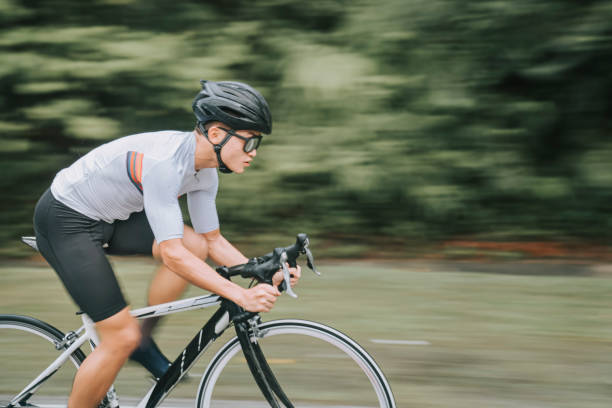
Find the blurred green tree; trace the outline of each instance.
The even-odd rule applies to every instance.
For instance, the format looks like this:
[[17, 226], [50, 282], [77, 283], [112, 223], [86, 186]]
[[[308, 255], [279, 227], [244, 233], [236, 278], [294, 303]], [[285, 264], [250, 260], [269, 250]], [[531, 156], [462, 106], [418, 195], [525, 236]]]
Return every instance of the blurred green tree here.
[[306, 3], [294, 0], [179, 2], [129, 0], [61, 1], [0, 0], [0, 148], [3, 197], [1, 205], [0, 255], [14, 255], [18, 235], [31, 232], [31, 216], [37, 199], [57, 172], [96, 145], [131, 133], [167, 129], [189, 130], [194, 124], [189, 105], [201, 79], [235, 79], [251, 83], [264, 92], [273, 109], [274, 134], [264, 140], [254, 168], [243, 176], [223, 176], [218, 204], [223, 226], [230, 234], [268, 244], [303, 229], [318, 237], [358, 242], [353, 253], [375, 250], [385, 242], [404, 244], [466, 234], [495, 239], [537, 238], [611, 239], [612, 217], [608, 208], [612, 198], [612, 142], [609, 136], [611, 111], [612, 5], [604, 1], [493, 1], [465, 2], [445, 0], [418, 1], [386, 0], [380, 2], [319, 0]]

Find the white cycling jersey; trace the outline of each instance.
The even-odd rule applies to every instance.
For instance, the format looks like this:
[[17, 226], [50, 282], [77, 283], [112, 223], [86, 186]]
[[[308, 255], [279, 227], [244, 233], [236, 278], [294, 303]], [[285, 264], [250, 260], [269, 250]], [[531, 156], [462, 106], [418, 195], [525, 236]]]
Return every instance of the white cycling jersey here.
[[97, 147], [57, 174], [51, 186], [51, 192], [58, 201], [90, 218], [111, 223], [117, 220], [125, 220], [132, 213], [144, 210], [157, 242], [183, 237], [183, 222], [178, 197], [187, 193], [188, 208], [194, 230], [200, 234], [219, 228], [219, 224], [215, 201], [218, 188], [218, 174], [216, 168], [208, 168], [195, 171], [194, 160], [196, 137], [195, 132], [162, 131], [126, 136]]

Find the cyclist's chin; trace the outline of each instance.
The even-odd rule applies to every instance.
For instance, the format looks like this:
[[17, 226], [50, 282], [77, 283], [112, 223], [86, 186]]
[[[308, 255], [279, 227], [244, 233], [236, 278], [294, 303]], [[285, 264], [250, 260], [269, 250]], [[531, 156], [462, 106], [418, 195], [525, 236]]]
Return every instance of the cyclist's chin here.
[[233, 165], [230, 169], [235, 173], [240, 174], [244, 172], [246, 167], [244, 163], [240, 163]]

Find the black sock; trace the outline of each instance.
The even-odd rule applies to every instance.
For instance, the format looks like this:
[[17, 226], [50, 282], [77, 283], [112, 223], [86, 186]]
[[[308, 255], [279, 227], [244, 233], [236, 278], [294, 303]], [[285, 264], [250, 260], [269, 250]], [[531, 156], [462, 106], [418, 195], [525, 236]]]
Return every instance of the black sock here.
[[154, 377], [159, 379], [167, 370], [171, 362], [166, 358], [150, 335], [160, 319], [159, 317], [153, 317], [155, 318], [145, 319], [141, 327], [142, 333], [142, 338], [141, 343], [138, 348], [134, 351], [130, 357], [131, 360], [138, 362], [146, 368]]

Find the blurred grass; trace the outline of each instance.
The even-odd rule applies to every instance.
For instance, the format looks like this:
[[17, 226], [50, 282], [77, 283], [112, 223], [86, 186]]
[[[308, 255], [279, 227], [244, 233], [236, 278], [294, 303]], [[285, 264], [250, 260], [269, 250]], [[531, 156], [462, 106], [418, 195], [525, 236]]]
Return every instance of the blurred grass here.
[[[324, 276], [316, 278], [307, 271], [297, 289], [297, 301], [283, 295], [274, 311], [265, 316], [265, 320], [288, 317], [320, 321], [347, 333], [365, 347], [382, 367], [392, 385], [399, 407], [579, 407], [584, 408], [609, 407], [612, 402], [612, 299], [612, 268], [608, 265], [529, 264], [514, 262], [499, 263], [415, 262], [329, 262], [320, 266]], [[73, 314], [75, 309], [52, 271], [44, 264], [20, 262], [0, 265], [0, 313], [28, 314], [50, 322], [64, 331], [78, 327], [80, 322]], [[163, 350], [170, 356], [175, 356], [210, 314], [207, 310], [173, 315], [164, 321], [157, 338]], [[156, 264], [140, 258], [115, 258], [113, 262], [127, 295], [135, 307], [143, 306], [147, 284]], [[120, 395], [142, 395], [148, 387], [145, 371], [129, 363], [121, 372], [117, 387]], [[172, 396], [194, 398], [199, 378], [179, 385]], [[410, 340], [428, 341], [429, 346], [374, 344], [371, 339]], [[211, 353], [194, 367], [194, 372], [202, 372]], [[12, 373], [1, 370], [0, 383], [5, 382]], [[191, 287], [186, 296], [197, 296], [201, 291]]]

